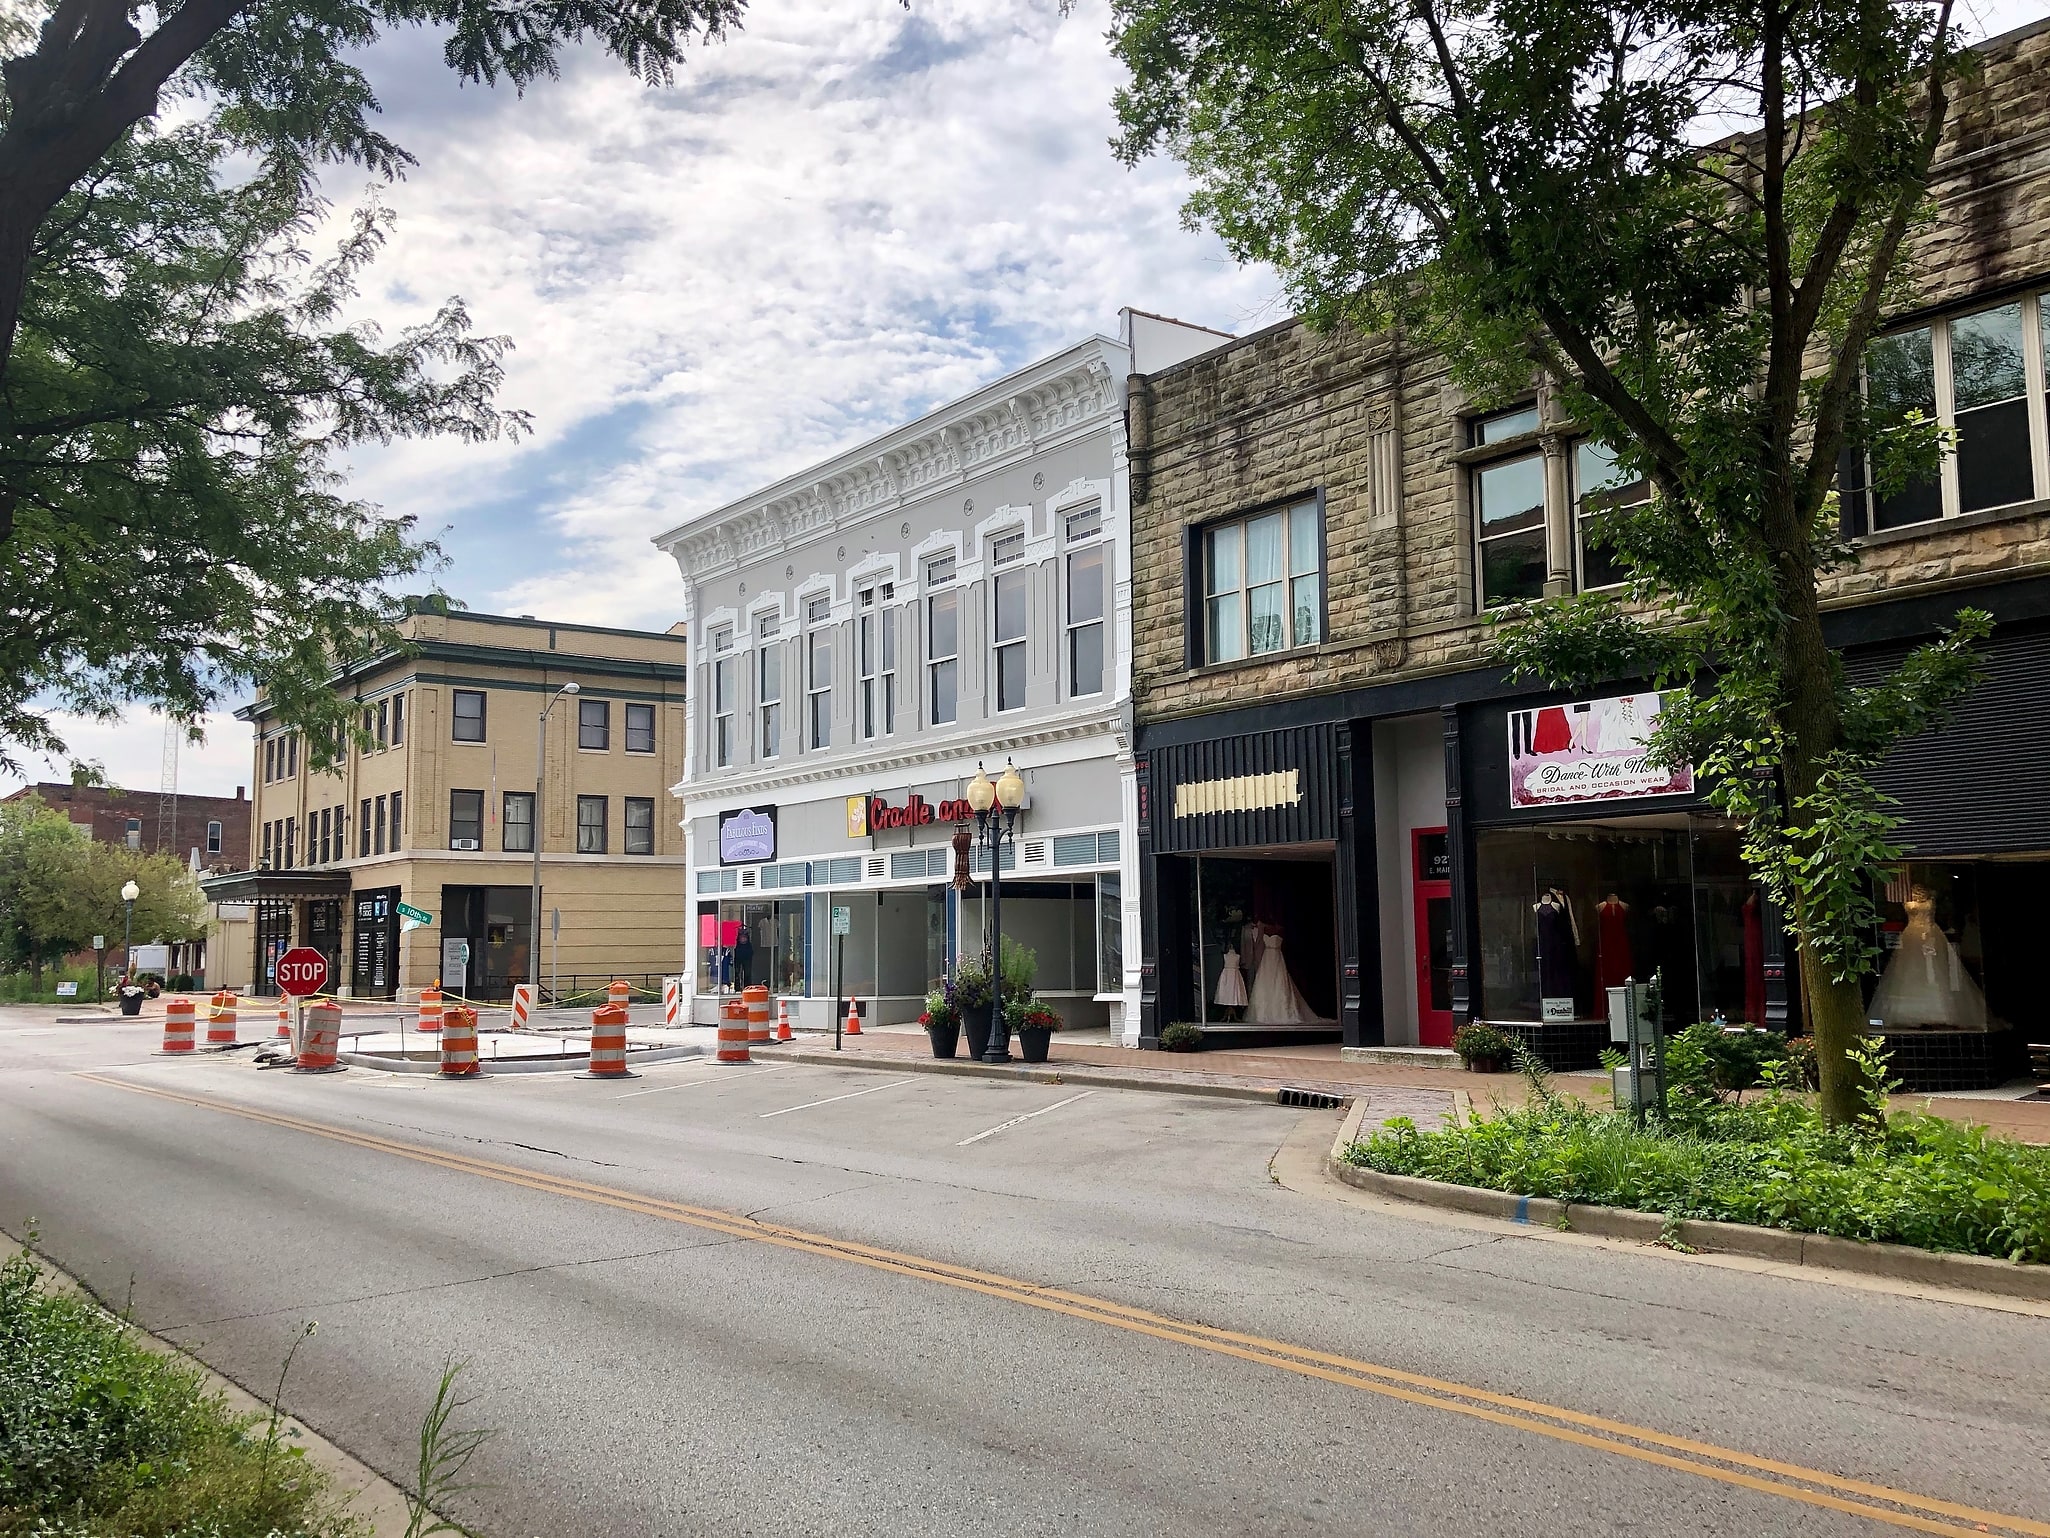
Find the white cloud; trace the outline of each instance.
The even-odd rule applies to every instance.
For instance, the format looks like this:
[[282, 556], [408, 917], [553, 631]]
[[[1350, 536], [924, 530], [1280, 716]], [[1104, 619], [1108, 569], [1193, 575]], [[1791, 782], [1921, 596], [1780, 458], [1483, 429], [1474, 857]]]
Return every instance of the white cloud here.
[[[164, 737], [163, 717], [155, 711], [135, 711], [120, 721], [105, 722], [69, 715], [57, 715], [52, 722], [70, 746], [74, 761], [101, 763], [110, 783], [130, 790], [153, 792], [160, 787]], [[204, 742], [180, 744], [177, 783], [183, 793], [228, 796], [251, 783], [253, 756], [251, 728], [227, 712], [209, 714], [202, 723]], [[25, 783], [69, 780], [69, 761], [53, 762], [22, 754], [22, 774], [0, 777], [0, 794]]]

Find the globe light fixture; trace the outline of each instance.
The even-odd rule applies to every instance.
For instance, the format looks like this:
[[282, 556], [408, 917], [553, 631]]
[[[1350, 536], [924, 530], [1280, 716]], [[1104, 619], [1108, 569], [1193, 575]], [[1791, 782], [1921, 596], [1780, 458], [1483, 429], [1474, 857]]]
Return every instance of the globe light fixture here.
[[1025, 791], [1024, 782], [1014, 766], [1007, 760], [1004, 772], [995, 785], [995, 795], [998, 802], [1007, 813], [1013, 813], [1022, 805]]
[[976, 775], [966, 788], [966, 797], [971, 809], [979, 816], [987, 814], [997, 798], [997, 788], [989, 779], [982, 766], [979, 763]]

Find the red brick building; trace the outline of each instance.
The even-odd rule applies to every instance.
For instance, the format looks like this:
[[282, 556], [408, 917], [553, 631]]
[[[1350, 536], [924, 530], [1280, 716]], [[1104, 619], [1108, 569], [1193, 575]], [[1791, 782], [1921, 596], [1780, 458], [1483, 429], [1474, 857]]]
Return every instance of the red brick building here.
[[3, 799], [11, 801], [34, 796], [89, 831], [93, 839], [150, 852], [164, 852], [188, 862], [196, 849], [202, 870], [241, 870], [250, 866], [251, 806], [241, 786], [233, 797], [181, 794], [176, 798], [174, 835], [160, 842], [159, 793], [152, 791], [72, 785], [66, 781], [27, 785]]

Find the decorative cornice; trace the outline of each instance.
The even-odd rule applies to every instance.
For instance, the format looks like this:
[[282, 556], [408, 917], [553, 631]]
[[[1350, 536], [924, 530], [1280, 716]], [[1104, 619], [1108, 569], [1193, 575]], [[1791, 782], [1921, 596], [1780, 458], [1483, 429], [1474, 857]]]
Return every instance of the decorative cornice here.
[[904, 505], [1058, 441], [1120, 422], [1122, 381], [1131, 361], [1123, 346], [1100, 335], [1027, 368], [849, 452], [799, 473], [734, 503], [692, 519], [656, 537], [655, 544], [675, 558], [686, 579], [696, 580], [800, 543], [825, 528], [845, 525]]

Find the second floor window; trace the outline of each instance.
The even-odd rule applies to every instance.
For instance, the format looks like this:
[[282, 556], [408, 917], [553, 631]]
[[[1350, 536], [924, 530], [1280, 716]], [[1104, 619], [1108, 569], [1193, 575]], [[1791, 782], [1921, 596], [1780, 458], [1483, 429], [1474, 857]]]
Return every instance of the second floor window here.
[[581, 854], [602, 854], [607, 852], [607, 797], [579, 795], [577, 799], [577, 852]]
[[1105, 583], [1105, 544], [1100, 538], [1101, 510], [1092, 508], [1068, 514], [1064, 520], [1066, 595], [1066, 644], [1067, 688], [1072, 698], [1093, 695], [1103, 691]]
[[951, 724], [957, 719], [958, 699], [960, 627], [959, 589], [948, 589], [928, 597], [926, 649], [929, 679], [928, 698], [929, 722], [935, 725]]
[[649, 755], [655, 753], [655, 710], [653, 705], [628, 703], [624, 708], [626, 741], [625, 752]]
[[330, 809], [321, 809], [317, 819], [317, 835], [310, 837], [309, 843], [317, 843], [318, 853], [318, 863], [325, 864], [330, 860], [331, 814]]
[[402, 810], [402, 792], [392, 792], [389, 799], [390, 845], [393, 852], [398, 852], [401, 846]]
[[1318, 503], [1309, 499], [1291, 506], [1240, 518], [1202, 530], [1200, 560], [1203, 578], [1203, 661], [1214, 663], [1231, 662], [1318, 643], [1322, 630], [1322, 531]]
[[504, 851], [529, 853], [534, 851], [534, 814], [535, 792], [503, 792], [502, 815], [502, 846]]
[[390, 700], [379, 700], [376, 709], [376, 724], [374, 734], [376, 742], [380, 748], [388, 746], [390, 741]]
[[579, 699], [577, 703], [578, 713], [578, 744], [580, 749], [602, 751], [609, 750], [609, 702], [603, 700]]
[[781, 705], [783, 696], [782, 670], [783, 646], [774, 616], [762, 616], [757, 625], [757, 677], [759, 749], [762, 759], [775, 758], [780, 752], [782, 733]]
[[626, 797], [623, 802], [623, 850], [628, 855], [652, 855], [654, 851], [654, 798]]
[[206, 852], [210, 855], [219, 855], [223, 849], [223, 824], [218, 821], [209, 821], [206, 825]]
[[372, 828], [372, 850], [374, 854], [383, 854], [386, 849], [386, 830], [387, 796], [377, 796], [374, 801]]
[[730, 767], [734, 761], [735, 736], [734, 723], [737, 659], [731, 652], [733, 635], [730, 630], [722, 630], [713, 637], [712, 690], [712, 746], [714, 767]]
[[[1026, 701], [1027, 670], [1027, 611], [1029, 572], [1021, 567], [998, 570], [993, 582], [993, 638], [996, 709], [1001, 712], [1022, 708]], [[1016, 535], [996, 541], [992, 548], [993, 558], [1000, 567], [1006, 560], [1005, 547], [1010, 546], [1008, 559], [1014, 562], [1023, 555], [1023, 535]]]
[[359, 805], [358, 839], [359, 843], [358, 852], [359, 858], [368, 858], [371, 854], [371, 837], [372, 803], [369, 798], [362, 798]]
[[484, 691], [453, 690], [452, 714], [453, 720], [453, 740], [460, 742], [482, 742], [486, 740], [486, 697]]
[[896, 678], [896, 612], [888, 606], [894, 590], [890, 583], [862, 590], [859, 598], [857, 649], [860, 678], [860, 729], [864, 740], [891, 734], [894, 729]]
[[[833, 635], [829, 624], [822, 624], [822, 628], [808, 631], [806, 637], [807, 659], [807, 742], [810, 749], [822, 749], [831, 745]], [[812, 622], [825, 622], [828, 616], [825, 600], [814, 600], [812, 606]]]
[[[461, 850], [476, 850], [482, 847], [484, 805], [484, 791], [475, 789], [456, 789], [451, 791], [450, 818], [450, 848]], [[381, 801], [377, 812], [381, 820], [383, 809]]]
[[405, 714], [406, 696], [402, 693], [392, 696], [390, 716], [390, 741], [393, 746], [403, 745], [405, 738]]
[[1628, 564], [1605, 544], [1592, 537], [1591, 523], [1595, 515], [1607, 508], [1630, 506], [1644, 501], [1649, 495], [1648, 482], [1620, 466], [1614, 453], [1596, 440], [1588, 439], [1575, 444], [1574, 467], [1574, 512], [1578, 586], [1583, 589], [1595, 589], [1625, 582], [1631, 574]]

